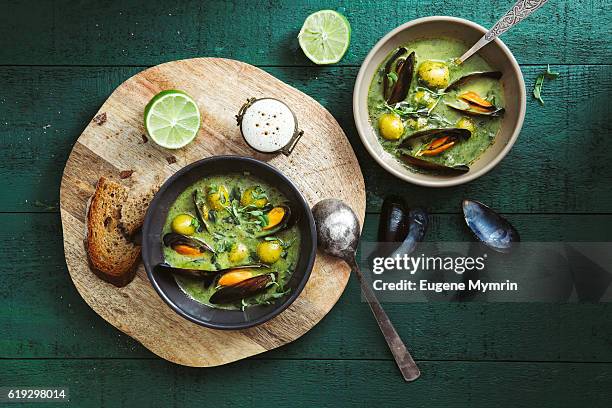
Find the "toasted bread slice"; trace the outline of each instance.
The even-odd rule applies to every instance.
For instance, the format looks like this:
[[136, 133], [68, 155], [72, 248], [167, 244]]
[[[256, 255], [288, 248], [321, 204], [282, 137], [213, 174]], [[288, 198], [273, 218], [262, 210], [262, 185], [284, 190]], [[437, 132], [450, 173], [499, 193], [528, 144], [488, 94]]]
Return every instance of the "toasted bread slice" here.
[[92, 198], [87, 215], [87, 241], [86, 246], [91, 266], [95, 273], [101, 278], [119, 287], [125, 286], [134, 278], [135, 270], [140, 258], [140, 247], [133, 244], [126, 239], [119, 226], [121, 213], [121, 207], [128, 197], [128, 189], [119, 184], [101, 177], [97, 184], [96, 190]]
[[149, 205], [155, 194], [158, 189], [157, 186], [139, 194], [138, 192], [131, 193], [121, 207], [121, 223], [120, 225], [124, 233], [129, 237], [133, 237], [141, 228]]

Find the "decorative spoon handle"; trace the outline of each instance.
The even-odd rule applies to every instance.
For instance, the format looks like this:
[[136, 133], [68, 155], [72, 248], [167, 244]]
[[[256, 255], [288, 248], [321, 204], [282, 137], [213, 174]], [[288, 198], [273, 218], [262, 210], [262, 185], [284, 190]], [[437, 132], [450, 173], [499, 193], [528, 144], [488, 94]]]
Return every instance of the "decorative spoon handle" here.
[[356, 274], [360, 284], [363, 293], [373, 313], [401, 373], [405, 381], [410, 382], [416, 380], [420, 375], [420, 371], [387, 315], [372, 291], [355, 261], [354, 257], [349, 257], [346, 261]]
[[469, 50], [456, 60], [456, 64], [461, 64], [488, 43], [520, 22], [548, 1], [549, 0], [518, 0], [514, 6], [473, 46]]

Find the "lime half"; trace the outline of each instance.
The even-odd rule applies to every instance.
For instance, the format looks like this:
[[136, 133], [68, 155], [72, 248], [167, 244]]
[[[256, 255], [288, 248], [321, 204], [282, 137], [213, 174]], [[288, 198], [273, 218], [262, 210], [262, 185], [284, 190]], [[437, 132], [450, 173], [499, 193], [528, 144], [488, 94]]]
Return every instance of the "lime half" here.
[[144, 112], [145, 127], [148, 134], [157, 144], [165, 148], [172, 149], [177, 149], [183, 147], [191, 142], [196, 136], [200, 126], [200, 114], [197, 106], [195, 102], [190, 96], [183, 92], [178, 90], [166, 90], [157, 94], [147, 105]]
[[312, 14], [306, 18], [298, 36], [300, 46], [307, 57], [316, 64], [320, 65], [337, 63], [344, 55], [349, 47], [351, 30], [349, 22], [344, 16], [337, 12], [332, 10], [322, 10]]

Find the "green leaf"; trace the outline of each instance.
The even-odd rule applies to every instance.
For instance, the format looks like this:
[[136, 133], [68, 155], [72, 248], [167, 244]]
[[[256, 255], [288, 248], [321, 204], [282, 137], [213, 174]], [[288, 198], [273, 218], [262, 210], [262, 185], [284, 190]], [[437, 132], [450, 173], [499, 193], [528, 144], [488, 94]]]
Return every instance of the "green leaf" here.
[[283, 245], [283, 241], [279, 238], [272, 236], [268, 236], [263, 239], [266, 241], [278, 241], [281, 246]]
[[269, 223], [269, 219], [267, 214], [263, 214], [261, 215], [256, 217], [259, 222], [260, 227], [264, 227], [268, 225]]
[[545, 79], [555, 79], [561, 75], [557, 72], [552, 72], [550, 69], [550, 65], [547, 65], [546, 71], [538, 75], [534, 86], [533, 93], [534, 98], [538, 100], [542, 106], [544, 105], [544, 101], [541, 96], [544, 83]]
[[393, 72], [389, 72], [388, 74], [387, 72], [387, 78], [390, 80], [392, 84], [396, 82], [398, 79], [397, 73]]
[[547, 70], [546, 75], [548, 79], [556, 79], [561, 74], [558, 72], [552, 72], [550, 69], [550, 65], [548, 63], [547, 67]]
[[197, 230], [198, 228], [199, 230], [200, 224], [197, 218], [193, 217], [192, 219], [190, 224]]
[[237, 200], [232, 200], [231, 205], [227, 207], [228, 211], [230, 215], [233, 219], [236, 225], [240, 225], [241, 224], [240, 215], [240, 211], [242, 211], [238, 208], [239, 206]]
[[268, 197], [265, 191], [260, 185], [256, 186], [251, 195], [254, 200], [264, 199], [268, 199]]

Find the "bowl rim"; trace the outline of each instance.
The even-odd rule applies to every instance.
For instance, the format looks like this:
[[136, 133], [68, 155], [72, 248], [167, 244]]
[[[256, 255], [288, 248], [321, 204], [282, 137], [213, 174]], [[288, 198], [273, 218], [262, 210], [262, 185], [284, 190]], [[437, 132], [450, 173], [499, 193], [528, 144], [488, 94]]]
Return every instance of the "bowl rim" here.
[[[246, 329], [264, 323], [277, 316], [292, 304], [300, 294], [309, 280], [316, 259], [317, 247], [317, 239], [315, 223], [310, 206], [296, 185], [277, 168], [265, 162], [250, 157], [235, 155], [217, 155], [198, 160], [181, 168], [166, 180], [156, 193], [146, 212], [142, 228], [142, 259], [149, 281], [157, 293], [171, 309], [179, 315], [192, 322], [202, 326], [214, 329], [230, 330]], [[214, 161], [225, 161], [228, 160], [237, 160], [243, 162], [248, 162], [272, 172], [297, 193], [299, 205], [306, 209], [307, 222], [311, 237], [311, 254], [304, 254], [308, 259], [304, 274], [296, 288], [283, 303], [266, 314], [256, 319], [234, 324], [210, 322], [200, 319], [185, 312], [167, 295], [153, 276], [152, 266], [146, 260], [149, 256], [149, 246], [145, 244], [145, 237], [148, 232], [153, 215], [152, 210], [168, 188], [182, 175], [196, 168]]]
[[369, 86], [370, 78], [365, 78], [366, 67], [370, 65], [377, 51], [395, 35], [408, 28], [422, 24], [433, 22], [447, 22], [452, 24], [468, 26], [479, 31], [484, 35], [488, 30], [479, 24], [463, 18], [448, 16], [429, 16], [412, 20], [397, 27], [386, 34], [374, 45], [365, 58], [360, 67], [353, 90], [353, 115], [357, 131], [362, 142], [369, 154], [388, 172], [401, 179], [417, 185], [429, 187], [449, 187], [464, 184], [483, 176], [495, 167], [509, 152], [518, 138], [524, 122], [526, 111], [526, 89], [524, 79], [519, 65], [509, 48], [498, 38], [491, 41], [502, 51], [509, 61], [512, 68], [519, 80], [519, 95], [520, 103], [517, 122], [513, 132], [503, 149], [488, 163], [480, 170], [452, 178], [435, 180], [423, 180], [415, 177], [407, 168], [405, 172], [398, 171], [387, 164], [366, 139], [366, 132], [371, 129], [363, 129], [362, 124], [364, 120], [369, 123], [368, 118], [362, 118], [359, 114], [359, 107], [363, 102], [359, 97], [362, 86]]

